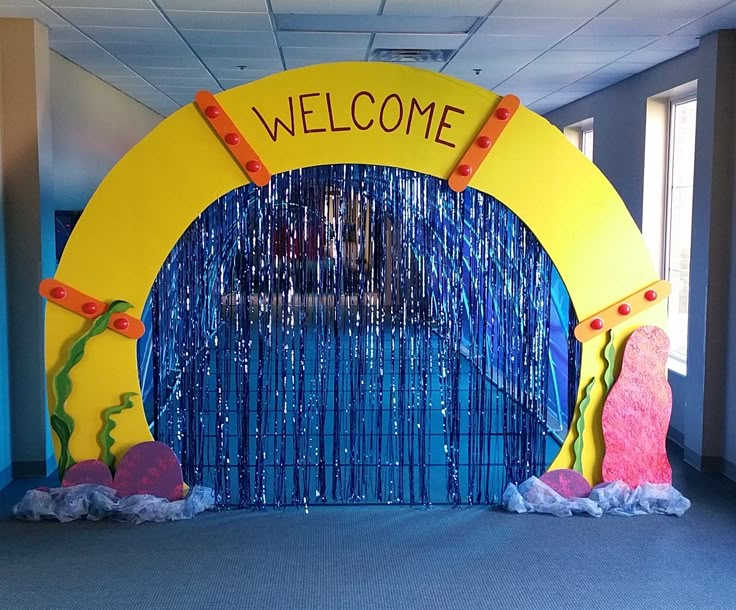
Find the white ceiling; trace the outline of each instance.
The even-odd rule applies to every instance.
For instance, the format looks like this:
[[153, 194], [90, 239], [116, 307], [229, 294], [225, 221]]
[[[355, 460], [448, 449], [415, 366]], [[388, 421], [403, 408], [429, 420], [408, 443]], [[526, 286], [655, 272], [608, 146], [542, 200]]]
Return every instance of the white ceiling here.
[[448, 60], [414, 62], [419, 66], [468, 80], [501, 94], [515, 93], [532, 109], [542, 114], [698, 46], [698, 37], [716, 29], [736, 28], [736, 0], [0, 0], [0, 17], [32, 17], [49, 26], [51, 48], [164, 116], [192, 101], [197, 90], [206, 89], [216, 92], [283, 70], [322, 62], [370, 59], [373, 49], [424, 49], [449, 51]]

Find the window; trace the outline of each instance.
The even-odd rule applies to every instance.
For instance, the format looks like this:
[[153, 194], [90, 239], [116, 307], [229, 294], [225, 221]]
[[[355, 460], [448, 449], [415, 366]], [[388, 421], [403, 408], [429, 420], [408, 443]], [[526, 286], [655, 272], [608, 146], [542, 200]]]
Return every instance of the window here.
[[589, 118], [572, 125], [565, 127], [563, 131], [568, 140], [584, 154], [589, 160], [593, 161], [593, 140], [594, 142], [593, 118]]
[[642, 231], [656, 268], [660, 276], [672, 283], [672, 293], [668, 299], [668, 332], [670, 344], [669, 370], [686, 375], [689, 279], [693, 186], [695, 147], [697, 81], [692, 81], [647, 99]]
[[663, 269], [665, 278], [672, 283], [672, 293], [668, 301], [669, 333], [671, 343], [670, 356], [670, 368], [686, 373], [688, 306], [694, 164], [695, 152], [696, 110], [697, 104], [696, 97], [690, 97], [669, 101], [668, 160], [666, 190]]
[[589, 160], [593, 161], [593, 145], [594, 131], [591, 123], [590, 128], [586, 129], [582, 129], [580, 133], [580, 150]]

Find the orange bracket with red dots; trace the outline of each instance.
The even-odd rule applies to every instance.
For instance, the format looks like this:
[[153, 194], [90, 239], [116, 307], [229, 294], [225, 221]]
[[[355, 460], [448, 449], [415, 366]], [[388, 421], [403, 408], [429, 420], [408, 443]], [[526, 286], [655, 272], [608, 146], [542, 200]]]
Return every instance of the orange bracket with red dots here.
[[634, 315], [667, 298], [671, 292], [671, 284], [664, 280], [660, 280], [579, 323], [574, 330], [575, 337], [581, 342], [585, 342], [609, 330]]
[[270, 172], [266, 169], [258, 155], [235, 125], [215, 98], [213, 94], [207, 91], [199, 91], [195, 97], [195, 103], [203, 115], [235, 160], [245, 172], [251, 181], [258, 186], [265, 186], [271, 178]]
[[478, 170], [505, 128], [520, 106], [520, 99], [513, 95], [506, 95], [501, 100], [494, 111], [478, 133], [449, 178], [448, 182], [451, 189], [456, 192], [462, 192], [468, 185], [473, 176]]
[[[39, 290], [40, 294], [51, 302], [89, 319], [97, 318], [107, 310], [108, 304], [88, 296], [65, 284], [53, 279], [45, 279], [40, 283]], [[108, 328], [129, 338], [138, 339], [145, 333], [145, 326], [140, 320], [124, 313], [116, 313], [111, 316]]]

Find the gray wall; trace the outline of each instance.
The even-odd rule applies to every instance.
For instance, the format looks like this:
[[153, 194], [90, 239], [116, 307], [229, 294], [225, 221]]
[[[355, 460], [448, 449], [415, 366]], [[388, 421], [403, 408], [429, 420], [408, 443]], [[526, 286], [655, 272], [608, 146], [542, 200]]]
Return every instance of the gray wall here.
[[559, 128], [594, 117], [594, 161], [619, 192], [641, 229], [643, 213], [645, 135], [647, 99], [694, 80], [698, 80], [698, 105], [690, 283], [690, 303], [687, 376], [670, 372], [670, 383], [674, 393], [670, 437], [684, 448], [685, 459], [695, 467], [710, 470], [722, 469], [733, 477], [736, 473], [736, 383], [727, 366], [736, 362], [736, 281], [730, 282], [732, 251], [730, 236], [733, 230], [730, 210], [736, 201], [733, 179], [736, 138], [733, 104], [736, 68], [733, 31], [723, 31], [704, 36], [698, 48], [552, 112], [546, 117]]
[[9, 34], [0, 38], [0, 61], [10, 62], [6, 71], [0, 71], [0, 142], [3, 155], [0, 161], [1, 206], [0, 225], [0, 488], [8, 482], [11, 465], [14, 478], [43, 475], [56, 468], [47, 418], [45, 370], [43, 351], [43, 303], [37, 291], [40, 278], [53, 276], [55, 268], [54, 212], [58, 209], [82, 209], [110, 168], [137, 142], [162, 120], [160, 116], [101, 80], [49, 50], [46, 29], [30, 20], [0, 20], [0, 31]]

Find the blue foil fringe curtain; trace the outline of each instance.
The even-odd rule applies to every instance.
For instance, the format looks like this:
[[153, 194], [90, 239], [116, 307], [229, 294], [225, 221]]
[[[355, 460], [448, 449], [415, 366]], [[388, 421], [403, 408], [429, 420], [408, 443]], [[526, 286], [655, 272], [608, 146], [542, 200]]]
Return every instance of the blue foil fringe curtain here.
[[[548, 437], [547, 420], [551, 382], [550, 321], [553, 267], [541, 245], [517, 217], [493, 197], [468, 189], [460, 195], [451, 191], [444, 180], [387, 167], [344, 165], [301, 169], [274, 176], [267, 187], [242, 186], [213, 203], [188, 229], [162, 267], [151, 294], [149, 341], [142, 344], [144, 391], [155, 437], [171, 446], [181, 459], [186, 482], [214, 487], [221, 507], [252, 507], [330, 503], [497, 503], [507, 482], [519, 482], [542, 471], [559, 446]], [[573, 406], [579, 362], [569, 330], [576, 322], [571, 307], [561, 343], [571, 347], [559, 368], [567, 424]]]

